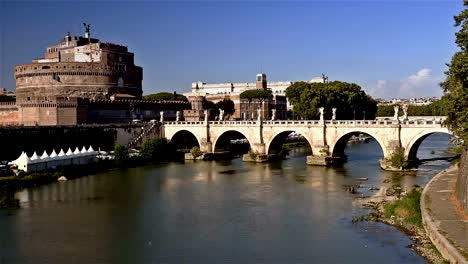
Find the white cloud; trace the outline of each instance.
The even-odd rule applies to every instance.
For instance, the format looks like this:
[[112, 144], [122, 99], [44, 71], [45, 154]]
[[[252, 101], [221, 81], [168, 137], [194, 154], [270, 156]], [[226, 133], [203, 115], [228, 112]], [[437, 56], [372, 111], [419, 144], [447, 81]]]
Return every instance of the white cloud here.
[[431, 74], [431, 69], [423, 68], [416, 73], [402, 80], [400, 83], [399, 91], [400, 97], [410, 98], [411, 97], [423, 97], [428, 96], [441, 95], [442, 91], [438, 84], [440, 81], [440, 79], [435, 77]]
[[369, 85], [367, 91], [373, 98], [382, 98], [386, 97], [387, 85], [387, 80], [376, 80], [378, 81], [374, 84]]
[[434, 76], [430, 68], [423, 68], [411, 75], [400, 80], [379, 80], [367, 83], [365, 87], [368, 93], [375, 98], [408, 98], [421, 97], [442, 96], [442, 90], [439, 85], [443, 78]]

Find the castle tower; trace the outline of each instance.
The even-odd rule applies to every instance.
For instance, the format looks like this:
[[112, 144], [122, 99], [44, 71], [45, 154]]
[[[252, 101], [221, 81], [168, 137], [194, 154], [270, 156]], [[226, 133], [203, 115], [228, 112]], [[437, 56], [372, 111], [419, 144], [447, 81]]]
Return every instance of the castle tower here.
[[266, 74], [262, 73], [263, 74], [257, 74], [256, 79], [256, 87], [257, 89], [261, 89], [266, 90], [267, 88], [267, 83]]

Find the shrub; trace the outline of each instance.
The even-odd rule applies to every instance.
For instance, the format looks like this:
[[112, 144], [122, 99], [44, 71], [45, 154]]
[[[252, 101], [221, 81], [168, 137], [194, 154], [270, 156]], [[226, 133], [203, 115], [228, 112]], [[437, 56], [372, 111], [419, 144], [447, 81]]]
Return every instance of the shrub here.
[[409, 164], [404, 154], [404, 148], [400, 147], [396, 147], [394, 152], [390, 158], [390, 162], [393, 167], [398, 168], [406, 168]]
[[258, 153], [251, 149], [249, 149], [248, 154], [251, 159], [256, 159], [258, 155]]
[[126, 165], [128, 161], [129, 157], [128, 149], [124, 146], [119, 144], [116, 144], [114, 148], [114, 150], [115, 162], [117, 166], [122, 167]]
[[202, 155], [203, 154], [200, 150], [199, 147], [195, 146], [191, 148], [190, 152], [194, 159], [195, 158], [196, 158]]

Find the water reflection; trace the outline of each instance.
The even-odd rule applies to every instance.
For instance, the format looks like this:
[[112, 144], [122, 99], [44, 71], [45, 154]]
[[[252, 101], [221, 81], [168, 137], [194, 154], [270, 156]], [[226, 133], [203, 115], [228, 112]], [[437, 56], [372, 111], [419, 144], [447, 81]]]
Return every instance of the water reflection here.
[[[395, 173], [381, 171], [378, 162], [382, 154], [377, 142], [349, 145], [345, 151], [349, 161], [339, 168], [312, 167], [305, 164], [306, 153], [294, 150], [287, 160], [268, 164], [249, 164], [237, 159], [230, 161], [174, 163], [111, 172], [24, 190], [17, 194], [23, 209], [12, 211], [0, 211], [0, 256], [12, 262], [20, 262], [137, 263], [158, 262], [171, 263], [210, 263], [215, 262], [256, 263], [260, 262], [289, 263], [308, 262], [333, 263], [424, 263], [423, 259], [406, 248], [411, 241], [393, 228], [374, 223], [351, 224], [352, 217], [364, 213], [363, 209], [352, 204], [357, 195], [347, 192], [346, 186], [361, 185], [358, 196], [376, 194], [370, 187], [399, 184], [404, 188], [425, 184], [437, 172]], [[444, 148], [443, 139], [428, 137], [421, 147], [421, 151], [430, 151], [423, 146], [427, 140], [433, 146]], [[444, 169], [448, 163], [440, 167], [430, 169]], [[358, 178], [369, 178], [365, 182]]]

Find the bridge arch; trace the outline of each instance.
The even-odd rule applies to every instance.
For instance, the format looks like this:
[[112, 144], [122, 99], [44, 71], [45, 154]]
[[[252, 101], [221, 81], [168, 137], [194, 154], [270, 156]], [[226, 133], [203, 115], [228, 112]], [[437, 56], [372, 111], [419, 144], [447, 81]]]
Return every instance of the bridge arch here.
[[[214, 152], [218, 149], [219, 151], [219, 144], [221, 144], [223, 140], [222, 140], [224, 136], [228, 136], [227, 140], [228, 138], [229, 140], [229, 135], [240, 135], [245, 138], [247, 139], [248, 143], [250, 148], [252, 148], [252, 143], [255, 142], [252, 138], [249, 138], [248, 133], [244, 133], [243, 131], [235, 129], [227, 129], [220, 131], [214, 136], [212, 147], [212, 151]], [[234, 139], [238, 139], [236, 138], [231, 138]]]
[[435, 133], [441, 133], [449, 135], [450, 135], [454, 134], [446, 128], [440, 127], [442, 128], [434, 128], [428, 129], [417, 134], [411, 138], [411, 139], [405, 147], [405, 153], [404, 153], [408, 160], [416, 160], [417, 158], [417, 153], [420, 146], [423, 141], [429, 136]]
[[182, 129], [183, 130], [178, 130], [173, 133], [174, 134], [166, 135], [167, 140], [173, 143], [178, 147], [186, 148], [190, 148], [196, 145], [200, 148], [201, 147], [200, 140], [197, 136], [196, 133], [194, 133], [188, 130]]
[[348, 142], [353, 135], [355, 136], [361, 134], [367, 135], [371, 137], [377, 141], [382, 151], [384, 157], [388, 156], [387, 155], [385, 145], [383, 140], [377, 135], [369, 131], [364, 131], [357, 129], [358, 130], [354, 130], [348, 131], [338, 136], [336, 140], [329, 145], [329, 151], [332, 157], [341, 157], [344, 155], [344, 151]]
[[[284, 141], [286, 137], [290, 134], [294, 132], [299, 134], [305, 138], [308, 144], [312, 151], [312, 141], [307, 134], [300, 130], [297, 130], [289, 128], [285, 128], [277, 131], [271, 136], [268, 142], [265, 142], [265, 148], [266, 154], [270, 154], [270, 153], [272, 149], [272, 145], [278, 140]], [[284, 137], [282, 140], [280, 138]]]

